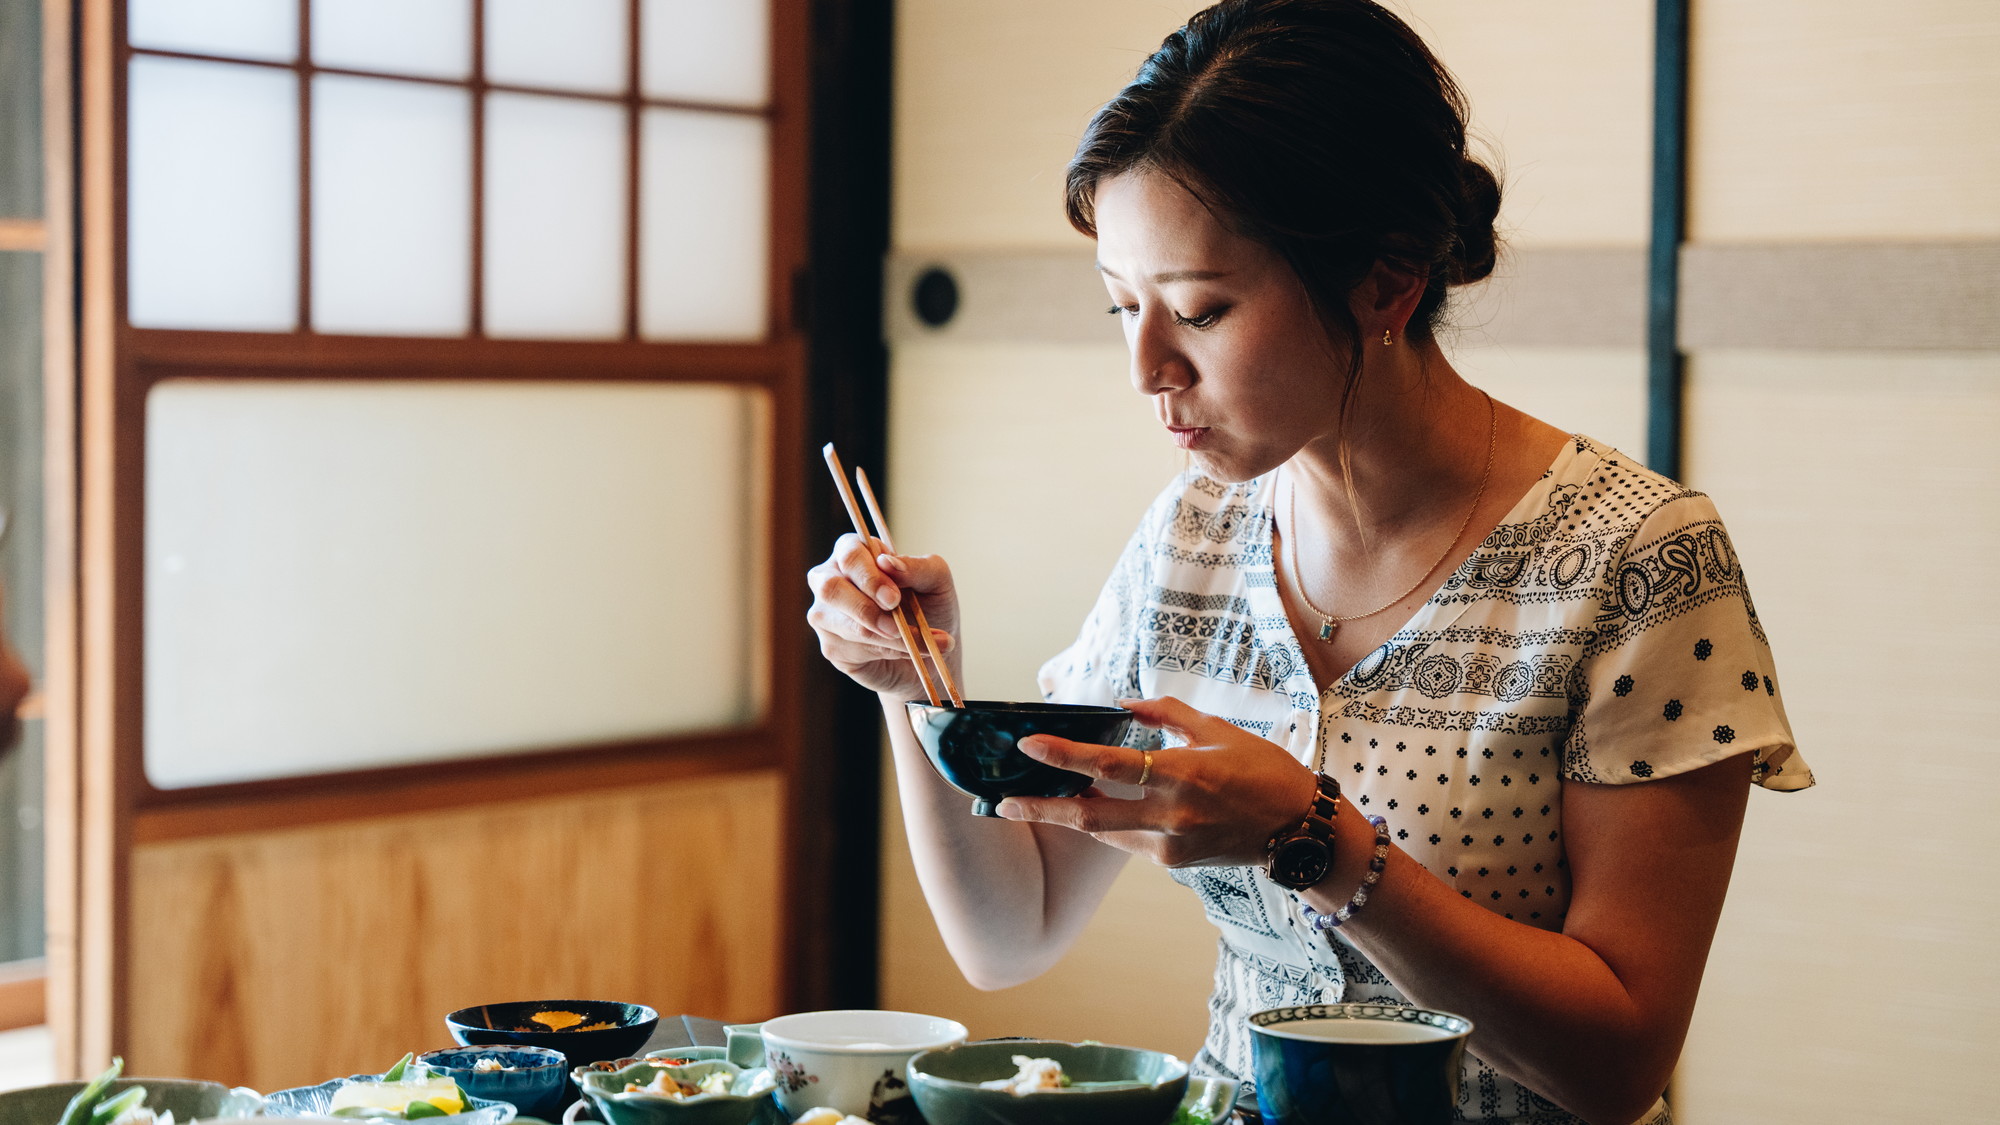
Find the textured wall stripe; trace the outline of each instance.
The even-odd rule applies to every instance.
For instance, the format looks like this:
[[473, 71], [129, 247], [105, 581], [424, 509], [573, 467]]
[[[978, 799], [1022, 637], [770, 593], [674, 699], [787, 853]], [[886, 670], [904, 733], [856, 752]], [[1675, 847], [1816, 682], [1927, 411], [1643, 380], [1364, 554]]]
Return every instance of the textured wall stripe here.
[[1683, 256], [1682, 341], [1687, 350], [1714, 348], [1957, 350], [2000, 350], [2000, 243], [1689, 246]]
[[[2000, 350], [2000, 242], [1689, 246], [1683, 251], [1680, 332], [1682, 348], [1767, 348], [1801, 350]], [[893, 255], [888, 265], [885, 318], [891, 342], [922, 340], [1064, 344], [1117, 344], [1121, 338], [1087, 248], [1073, 251], [975, 252]], [[1643, 347], [1645, 251], [1632, 249], [1528, 249], [1508, 252], [1492, 280], [1465, 291], [1455, 315], [1457, 341], [1465, 345]], [[910, 291], [919, 273], [932, 266], [945, 267], [958, 282], [961, 306], [953, 322], [933, 330], [916, 319]]]

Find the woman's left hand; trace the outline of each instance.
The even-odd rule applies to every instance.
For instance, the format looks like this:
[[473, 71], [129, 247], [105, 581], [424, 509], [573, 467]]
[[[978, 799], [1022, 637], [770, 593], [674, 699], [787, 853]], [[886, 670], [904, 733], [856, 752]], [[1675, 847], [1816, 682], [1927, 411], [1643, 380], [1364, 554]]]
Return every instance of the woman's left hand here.
[[1299, 823], [1312, 803], [1317, 779], [1290, 752], [1219, 717], [1205, 714], [1171, 697], [1118, 701], [1143, 724], [1178, 735], [1186, 745], [1151, 751], [1151, 772], [1146, 772], [1146, 753], [1133, 748], [1095, 745], [1040, 734], [1021, 740], [1020, 749], [1036, 760], [1105, 781], [1136, 785], [1145, 774], [1144, 792], [1135, 799], [1112, 798], [1091, 791], [1078, 798], [1007, 798], [996, 810], [1005, 818], [1054, 824], [1090, 834], [1101, 841], [1164, 866], [1262, 865], [1270, 837]]

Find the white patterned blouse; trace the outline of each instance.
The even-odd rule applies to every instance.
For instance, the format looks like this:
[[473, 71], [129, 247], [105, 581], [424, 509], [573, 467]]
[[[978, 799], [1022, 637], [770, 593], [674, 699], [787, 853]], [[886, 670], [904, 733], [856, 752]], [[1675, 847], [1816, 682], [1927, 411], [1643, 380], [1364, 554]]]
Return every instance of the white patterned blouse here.
[[[1040, 670], [1046, 698], [1079, 703], [1169, 695], [1285, 746], [1309, 765], [1324, 744], [1326, 765], [1361, 812], [1384, 816], [1396, 845], [1467, 898], [1526, 925], [1560, 930], [1571, 888], [1561, 835], [1565, 783], [1629, 784], [1676, 774], [1750, 750], [1757, 785], [1787, 791], [1812, 785], [1811, 773], [1795, 752], [1766, 641], [1729, 540], [1709, 500], [1580, 435], [1407, 624], [1323, 694], [1316, 687], [1281, 603], [1272, 566], [1273, 475], [1233, 485], [1185, 472], [1153, 503], [1073, 645]], [[1172, 876], [1198, 894], [1220, 935], [1208, 1036], [1196, 1067], [1247, 1080], [1252, 1073], [1247, 1014], [1298, 1002], [1409, 1001], [1338, 933], [1318, 935], [1298, 917], [1298, 899], [1250, 867], [1177, 869]], [[1461, 1120], [1547, 1125], [1577, 1120], [1468, 1052], [1458, 1106]], [[1134, 745], [1157, 745], [1158, 731], [1137, 730]]]

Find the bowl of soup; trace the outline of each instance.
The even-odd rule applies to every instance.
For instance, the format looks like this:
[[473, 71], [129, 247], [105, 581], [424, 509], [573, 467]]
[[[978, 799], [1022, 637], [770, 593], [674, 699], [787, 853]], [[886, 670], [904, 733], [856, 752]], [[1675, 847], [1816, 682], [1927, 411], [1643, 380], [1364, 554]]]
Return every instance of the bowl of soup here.
[[1115, 745], [1123, 743], [1135, 719], [1123, 708], [1034, 702], [966, 701], [963, 706], [935, 705], [919, 700], [905, 704], [911, 726], [930, 763], [948, 784], [973, 799], [972, 814], [995, 818], [997, 803], [1009, 796], [1073, 797], [1093, 783], [1086, 775], [1037, 762], [1019, 749], [1019, 740], [1038, 733], [1086, 743]]
[[1461, 1060], [1472, 1022], [1461, 1016], [1430, 1009], [1375, 1003], [1340, 1003], [1291, 1006], [1260, 1011], [1248, 1017], [1259, 1111], [1266, 1123], [1339, 1121], [1346, 1125], [1440, 1125], [1451, 1121], [1458, 1097]]

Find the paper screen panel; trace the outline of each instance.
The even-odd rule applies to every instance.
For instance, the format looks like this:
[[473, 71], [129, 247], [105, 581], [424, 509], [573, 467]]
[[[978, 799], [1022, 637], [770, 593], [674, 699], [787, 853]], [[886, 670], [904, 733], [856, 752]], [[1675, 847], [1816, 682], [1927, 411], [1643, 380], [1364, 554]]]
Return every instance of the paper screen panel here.
[[[629, 0], [485, 0], [485, 70], [487, 79], [494, 83], [611, 94], [624, 92], [628, 82]], [[726, 6], [741, 0], [726, 0]]]
[[449, 79], [463, 79], [469, 76], [472, 40], [471, 0], [313, 0], [311, 49], [315, 65]]
[[487, 334], [498, 337], [609, 338], [621, 335], [624, 324], [625, 235], [625, 111], [619, 106], [558, 97], [497, 93], [488, 96], [486, 147], [485, 312]]
[[470, 93], [460, 88], [392, 80], [319, 75], [314, 80], [312, 259], [313, 327], [322, 332], [456, 336], [468, 330], [470, 312]]
[[296, 327], [298, 241], [297, 76], [289, 70], [141, 56], [131, 61], [128, 121], [128, 314], [132, 325], [147, 327], [285, 331]]
[[134, 47], [290, 63], [297, 58], [299, 4], [273, 0], [127, 0], [127, 38]]
[[768, 444], [760, 392], [692, 385], [165, 381], [149, 396], [147, 426], [144, 727], [146, 774], [159, 787], [230, 783], [747, 725], [761, 713], [767, 564], [760, 547]]
[[736, 0], [728, 4], [709, 0], [641, 0], [641, 90], [645, 97], [761, 107], [768, 102], [770, 15], [767, 0]]
[[766, 332], [769, 229], [769, 124], [760, 117], [657, 109], [645, 111], [642, 133], [640, 283], [641, 335], [650, 340], [701, 340], [740, 341], [760, 339]]

